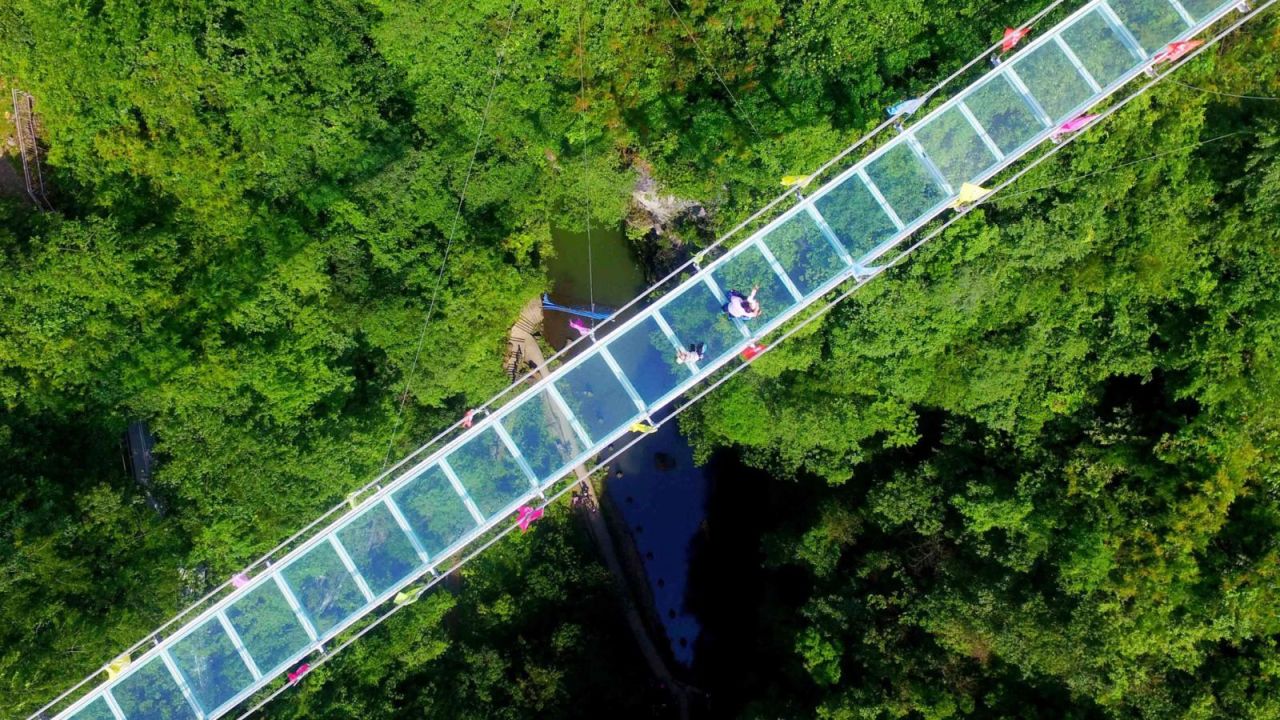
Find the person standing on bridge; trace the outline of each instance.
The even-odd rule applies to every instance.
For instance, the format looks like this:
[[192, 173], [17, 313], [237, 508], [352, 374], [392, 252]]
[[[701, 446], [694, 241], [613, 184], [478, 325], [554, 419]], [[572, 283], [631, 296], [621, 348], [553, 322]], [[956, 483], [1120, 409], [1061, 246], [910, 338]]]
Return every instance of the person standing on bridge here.
[[760, 287], [754, 286], [749, 296], [745, 296], [735, 290], [729, 291], [729, 301], [724, 305], [724, 309], [731, 318], [740, 319], [752, 319], [758, 317], [761, 312], [761, 306], [756, 296]]

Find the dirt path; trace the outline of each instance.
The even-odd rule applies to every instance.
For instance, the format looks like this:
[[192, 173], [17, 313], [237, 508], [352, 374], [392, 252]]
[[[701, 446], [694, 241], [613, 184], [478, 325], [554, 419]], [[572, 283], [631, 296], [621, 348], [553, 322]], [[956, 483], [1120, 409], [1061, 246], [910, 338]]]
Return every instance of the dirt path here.
[[[597, 510], [579, 513], [585, 522], [607, 568], [613, 577], [622, 603], [627, 623], [646, 662], [655, 678], [670, 691], [676, 702], [681, 720], [688, 720], [690, 714], [688, 694], [684, 686], [672, 673], [648, 628], [633, 593], [614, 538], [602, 513]], [[535, 376], [541, 378], [545, 372], [546, 360], [532, 332], [542, 323], [541, 298], [535, 298], [522, 309], [519, 319], [509, 333], [509, 344], [523, 348], [523, 357], [536, 366]], [[575, 475], [592, 500], [594, 508], [601, 508], [601, 503], [586, 467], [581, 465], [574, 468]], [[559, 433], [567, 438], [573, 431], [563, 419], [558, 417]]]
[[518, 346], [523, 352], [523, 358], [533, 363], [539, 369], [538, 376], [541, 377], [541, 369], [545, 366], [546, 361], [534, 333], [543, 321], [541, 298], [537, 297], [529, 301], [522, 309], [518, 319], [509, 331], [508, 340], [509, 354], [504, 360], [504, 366], [510, 361], [511, 355]]

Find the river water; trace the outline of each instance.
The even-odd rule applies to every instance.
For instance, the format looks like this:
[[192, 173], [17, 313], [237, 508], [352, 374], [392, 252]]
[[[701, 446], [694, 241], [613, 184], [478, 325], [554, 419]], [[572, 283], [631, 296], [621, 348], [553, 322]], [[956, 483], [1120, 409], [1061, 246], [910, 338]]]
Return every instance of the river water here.
[[[685, 608], [692, 547], [706, 517], [709, 483], [706, 473], [693, 462], [692, 451], [674, 423], [668, 423], [614, 461], [604, 491], [626, 525], [638, 558], [643, 565], [654, 609], [667, 634], [672, 656], [687, 668], [693, 663], [695, 646], [702, 629], [698, 619]], [[589, 308], [593, 299], [597, 309], [620, 307], [645, 288], [645, 276], [621, 227], [592, 229], [589, 244], [586, 234], [553, 230], [552, 237], [557, 256], [546, 263], [553, 285], [550, 298], [561, 305]], [[556, 349], [577, 333], [568, 326], [568, 315], [555, 311], [544, 312], [544, 335]]]
[[[553, 301], [566, 306], [588, 308], [594, 303], [597, 310], [607, 312], [628, 302], [645, 288], [644, 273], [626, 238], [622, 226], [610, 228], [592, 228], [589, 242], [587, 233], [552, 229], [552, 239], [556, 255], [547, 261], [547, 271], [554, 284], [550, 294]], [[578, 334], [568, 327], [568, 315], [555, 311], [547, 311], [544, 320], [544, 334], [550, 344], [558, 349]], [[584, 323], [591, 325], [590, 319], [583, 319]]]

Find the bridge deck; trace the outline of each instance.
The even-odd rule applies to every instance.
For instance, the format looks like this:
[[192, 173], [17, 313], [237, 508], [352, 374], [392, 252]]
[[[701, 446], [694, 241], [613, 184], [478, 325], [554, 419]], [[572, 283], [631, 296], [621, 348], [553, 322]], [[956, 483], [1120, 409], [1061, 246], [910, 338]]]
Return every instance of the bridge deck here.
[[[533, 502], [554, 483], [735, 357], [741, 350], [870, 265], [948, 207], [964, 183], [982, 183], [1049, 137], [1060, 125], [1111, 94], [1143, 70], [1168, 42], [1194, 35], [1230, 11], [1236, 0], [1092, 0], [1007, 60], [823, 186], [509, 402], [395, 478], [350, 511], [142, 653], [132, 664], [66, 707], [57, 717], [81, 720], [160, 720], [220, 717], [355, 622], [504, 522], [519, 505]], [[731, 321], [721, 309], [729, 290], [747, 291], [758, 285], [763, 314], [750, 321]], [[705, 343], [705, 357], [694, 366], [675, 363], [676, 349]]]

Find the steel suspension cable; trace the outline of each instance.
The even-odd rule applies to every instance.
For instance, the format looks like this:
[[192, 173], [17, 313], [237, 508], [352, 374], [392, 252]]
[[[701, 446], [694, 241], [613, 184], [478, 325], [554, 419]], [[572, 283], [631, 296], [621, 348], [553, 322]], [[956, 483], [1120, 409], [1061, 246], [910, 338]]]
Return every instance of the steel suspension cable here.
[[686, 35], [694, 45], [698, 55], [715, 76], [721, 86], [728, 95], [735, 109], [742, 118], [746, 122], [758, 139], [763, 140], [763, 136], [749, 116], [742, 107], [736, 96], [729, 87], [721, 73], [703, 50], [696, 37], [675, 6], [673, 0], [665, 0], [668, 6], [684, 30]]
[[423, 346], [436, 305], [465, 203], [466, 195], [480, 149], [505, 57], [505, 47], [514, 26], [514, 18], [519, 5], [518, 0], [513, 0], [507, 20], [507, 27], [497, 51], [490, 86], [477, 131], [475, 143], [469, 160], [448, 235], [445, 249], [435, 280], [428, 308], [421, 327], [413, 358], [400, 398], [395, 419], [384, 455], [383, 468], [387, 467], [403, 420], [403, 416], [412, 384], [415, 380]]
[[1170, 79], [1170, 82], [1177, 85], [1204, 93], [1240, 99], [1271, 101], [1280, 101], [1280, 97], [1270, 96], [1263, 96], [1231, 93], [1213, 90]]
[[[595, 313], [593, 246], [591, 231], [590, 172], [587, 137], [584, 132], [584, 143], [582, 152], [583, 178], [583, 199], [585, 206], [585, 226], [587, 245], [588, 264], [589, 298], [591, 310]], [[586, 82], [586, 64], [588, 51], [585, 38], [585, 20], [587, 1], [583, 0], [581, 4], [579, 22], [579, 45], [580, 105], [584, 120], [589, 118]], [[594, 317], [589, 320], [594, 328], [597, 321]]]
[[1252, 131], [1235, 131], [1196, 142], [1187, 144], [1143, 157], [1079, 175], [1070, 177], [1031, 189], [1010, 193], [1003, 194], [988, 201], [992, 203], [997, 203], [1039, 192], [1099, 175], [1104, 174], [1128, 167], [1145, 163], [1158, 158], [1164, 157], [1236, 136], [1256, 134]]

